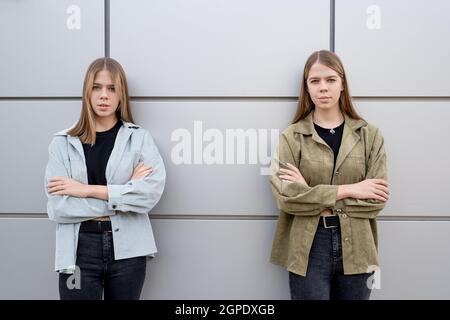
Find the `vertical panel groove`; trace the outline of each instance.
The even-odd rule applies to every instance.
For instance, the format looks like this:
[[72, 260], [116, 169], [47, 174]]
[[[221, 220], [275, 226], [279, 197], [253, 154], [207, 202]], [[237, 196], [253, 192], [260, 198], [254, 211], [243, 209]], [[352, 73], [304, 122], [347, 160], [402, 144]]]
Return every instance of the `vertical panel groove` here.
[[104, 28], [105, 34], [105, 57], [109, 57], [110, 55], [110, 2], [109, 0], [105, 0], [104, 7], [105, 10], [104, 15], [105, 13], [104, 20], [105, 24]]
[[330, 0], [330, 51], [334, 52], [335, 50], [335, 0]]

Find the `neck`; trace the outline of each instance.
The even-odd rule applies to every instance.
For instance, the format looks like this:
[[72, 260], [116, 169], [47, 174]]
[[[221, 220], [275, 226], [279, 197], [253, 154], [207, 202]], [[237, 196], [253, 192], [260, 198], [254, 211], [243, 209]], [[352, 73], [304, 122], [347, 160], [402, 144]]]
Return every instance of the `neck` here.
[[328, 110], [321, 110], [316, 108], [314, 111], [313, 116], [313, 122], [320, 126], [324, 128], [334, 128], [338, 126], [344, 121], [344, 117], [342, 113], [339, 108], [335, 108]]
[[112, 117], [106, 118], [96, 118], [95, 125], [96, 130], [97, 132], [101, 132], [106, 131], [110, 129], [116, 124], [117, 120], [118, 120], [116, 116]]

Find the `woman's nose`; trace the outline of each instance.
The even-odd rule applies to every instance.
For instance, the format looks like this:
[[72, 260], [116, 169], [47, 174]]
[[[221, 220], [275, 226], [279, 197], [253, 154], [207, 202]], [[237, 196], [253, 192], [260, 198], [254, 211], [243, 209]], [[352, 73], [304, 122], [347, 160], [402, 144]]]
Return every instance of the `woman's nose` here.
[[108, 97], [107, 94], [107, 93], [106, 89], [102, 89], [101, 94], [101, 96], [99, 97], [103, 98], [103, 99]]

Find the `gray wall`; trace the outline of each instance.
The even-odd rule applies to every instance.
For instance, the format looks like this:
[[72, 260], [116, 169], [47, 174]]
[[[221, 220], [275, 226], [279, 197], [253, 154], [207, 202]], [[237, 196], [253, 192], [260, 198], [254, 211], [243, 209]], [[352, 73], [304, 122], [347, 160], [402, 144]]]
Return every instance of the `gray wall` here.
[[[135, 0], [129, 1], [109, 0], [0, 1], [0, 117], [4, 120], [0, 130], [0, 142], [4, 149], [0, 164], [0, 299], [57, 299], [57, 275], [53, 272], [54, 224], [46, 218], [43, 179], [48, 144], [54, 133], [73, 124], [79, 115], [82, 83], [86, 68], [93, 59], [108, 54], [123, 64], [129, 81], [134, 116], [155, 138], [167, 166], [167, 182], [164, 196], [151, 213], [159, 254], [149, 264], [143, 299], [284, 299], [289, 297], [286, 270], [268, 262], [272, 238], [278, 213], [272, 199], [266, 173], [270, 156], [279, 133], [287, 126], [295, 110], [302, 68], [306, 58], [313, 50], [334, 48], [343, 60], [358, 111], [368, 120], [382, 130], [386, 143], [392, 197], [379, 220], [380, 237], [381, 289], [374, 290], [372, 299], [450, 299], [450, 251], [450, 202], [448, 182], [450, 178], [447, 120], [450, 116], [450, 88], [448, 78], [450, 45], [442, 39], [450, 37], [450, 4], [445, 0], [419, 1], [362, 1], [236, 0]], [[240, 133], [245, 138], [239, 142], [233, 134]]]

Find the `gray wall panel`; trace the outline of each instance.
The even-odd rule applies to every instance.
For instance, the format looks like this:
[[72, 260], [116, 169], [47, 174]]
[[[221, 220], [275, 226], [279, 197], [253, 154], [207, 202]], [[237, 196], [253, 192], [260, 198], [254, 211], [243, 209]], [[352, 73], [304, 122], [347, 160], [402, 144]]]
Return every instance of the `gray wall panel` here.
[[[152, 213], [157, 214], [236, 214], [272, 215], [277, 212], [270, 189], [269, 179], [267, 175], [261, 175], [261, 171], [269, 167], [270, 155], [271, 151], [271, 129], [279, 130], [273, 139], [275, 146], [278, 142], [278, 135], [289, 123], [295, 111], [296, 102], [265, 101], [261, 102], [233, 102], [134, 102], [134, 113], [144, 127], [149, 128], [157, 143], [166, 165], [167, 175], [165, 194]], [[172, 153], [179, 154], [176, 150], [181, 141], [188, 141], [187, 138], [177, 138], [176, 133], [180, 130], [186, 130], [186, 137], [191, 137], [190, 148], [184, 148], [191, 150], [191, 164], [176, 164], [177, 157], [173, 157]], [[214, 154], [208, 152], [208, 146], [212, 144], [217, 145], [216, 141], [223, 141], [223, 146], [219, 148], [224, 154], [216, 159], [222, 160], [223, 164], [208, 164], [202, 154]], [[227, 137], [227, 129], [237, 133], [236, 129], [243, 129], [255, 138], [245, 140], [245, 149], [237, 148], [237, 140]], [[205, 139], [209, 130], [217, 130], [222, 137], [202, 141], [202, 132]], [[227, 162], [227, 156], [231, 154], [233, 140], [235, 144], [233, 161]], [[238, 163], [238, 154], [245, 156], [244, 164]], [[196, 122], [202, 125], [202, 130], [195, 131]], [[253, 165], [250, 158], [251, 153], [257, 160]], [[196, 145], [202, 145], [200, 152], [196, 152]], [[199, 155], [199, 164], [195, 164], [196, 154]]]
[[89, 63], [94, 59], [104, 55], [104, 0], [99, 0], [27, 0], [23, 1], [0, 1], [0, 40], [2, 44], [0, 48], [0, 97], [82, 96], [82, 80]]
[[165, 220], [161, 219], [152, 221], [159, 253], [149, 266], [143, 296], [147, 299], [287, 299], [289, 294], [287, 290], [288, 280], [285, 270], [268, 263], [275, 225], [275, 220]]
[[55, 225], [47, 219], [0, 218], [0, 299], [59, 299], [58, 286], [58, 277], [54, 269], [55, 231]]
[[450, 119], [450, 101], [444, 101], [387, 101], [373, 101], [361, 99], [356, 103], [360, 108], [362, 116], [379, 128], [384, 136], [388, 162], [388, 169], [391, 197], [383, 213], [387, 214], [445, 216], [450, 216], [450, 202], [448, 181], [450, 181], [450, 150], [445, 146], [450, 137], [448, 130], [448, 119]]
[[309, 1], [288, 0], [281, 3], [273, 0], [232, 1], [216, 0], [181, 0], [125, 1], [111, 0], [111, 56], [121, 61], [130, 76], [131, 92], [132, 96], [297, 96], [299, 91], [299, 76], [303, 62], [312, 51], [329, 48], [329, 0]]
[[[282, 267], [274, 266], [268, 262], [276, 220], [183, 220], [153, 219], [152, 223], [159, 251], [155, 259], [149, 262], [146, 280], [142, 295], [142, 299], [289, 299], [288, 272]], [[372, 299], [450, 299], [449, 282], [450, 257], [441, 250], [450, 242], [450, 221], [445, 221], [379, 221], [380, 257], [381, 270], [379, 281], [380, 289], [373, 289]], [[46, 219], [14, 219], [0, 218], [0, 250], [2, 261], [0, 265], [0, 299], [58, 299], [57, 274], [53, 271], [54, 253], [54, 224]]]
[[450, 243], [450, 221], [381, 221], [379, 225], [379, 240], [380, 262], [380, 283], [381, 289], [373, 291], [372, 299], [450, 299], [450, 258], [448, 251], [448, 243]]
[[[447, 73], [441, 70], [449, 70], [450, 43], [442, 40], [450, 38], [450, 20], [447, 15], [450, 10], [450, 2], [445, 0], [423, 1], [414, 1], [402, 0], [392, 1], [386, 0], [370, 1], [336, 0], [335, 29], [335, 51], [342, 59], [347, 70], [352, 94], [356, 96], [450, 96]], [[377, 24], [379, 20], [379, 30]]]
[[2, 152], [0, 171], [0, 176], [3, 182], [0, 186], [0, 192], [2, 199], [0, 206], [0, 213], [46, 213], [46, 197], [44, 191], [44, 181], [45, 167], [48, 160], [48, 147], [54, 133], [71, 126], [78, 119], [81, 106], [81, 102], [75, 101], [0, 101], [0, 119], [8, 119], [0, 128], [0, 144], [8, 152]]

